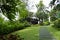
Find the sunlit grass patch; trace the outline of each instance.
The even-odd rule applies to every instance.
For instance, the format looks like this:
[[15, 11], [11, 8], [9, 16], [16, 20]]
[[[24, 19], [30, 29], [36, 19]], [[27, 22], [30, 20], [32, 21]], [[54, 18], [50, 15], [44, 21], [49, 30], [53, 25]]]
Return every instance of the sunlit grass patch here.
[[21, 36], [24, 40], [39, 40], [39, 32], [40, 26], [33, 26], [35, 27], [31, 26], [33, 27], [29, 27], [25, 29], [17, 31], [11, 34], [16, 34]]
[[55, 39], [56, 40], [60, 40], [60, 31], [59, 31], [56, 29], [52, 27], [48, 27], [49, 30], [52, 34]]

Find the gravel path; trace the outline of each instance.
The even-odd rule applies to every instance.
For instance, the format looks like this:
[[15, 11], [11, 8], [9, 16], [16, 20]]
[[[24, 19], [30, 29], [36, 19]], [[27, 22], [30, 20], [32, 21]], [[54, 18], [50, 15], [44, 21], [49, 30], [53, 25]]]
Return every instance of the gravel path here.
[[41, 27], [40, 29], [39, 36], [39, 40], [54, 40], [50, 32], [48, 31], [47, 27]]

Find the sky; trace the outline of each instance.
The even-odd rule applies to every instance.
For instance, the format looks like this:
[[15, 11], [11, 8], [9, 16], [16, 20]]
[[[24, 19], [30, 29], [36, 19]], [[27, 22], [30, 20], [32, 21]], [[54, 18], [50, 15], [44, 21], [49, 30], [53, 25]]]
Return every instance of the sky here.
[[[37, 11], [37, 7], [36, 6], [39, 2], [41, 0], [28, 0], [28, 4], [27, 9], [31, 12], [36, 13]], [[47, 7], [48, 7], [51, 0], [43, 0], [43, 4]], [[47, 9], [50, 11], [51, 9], [52, 8]]]
[[35, 13], [37, 10], [36, 6], [39, 2], [41, 0], [28, 0], [28, 1], [27, 5], [28, 3], [27, 9], [30, 11]]

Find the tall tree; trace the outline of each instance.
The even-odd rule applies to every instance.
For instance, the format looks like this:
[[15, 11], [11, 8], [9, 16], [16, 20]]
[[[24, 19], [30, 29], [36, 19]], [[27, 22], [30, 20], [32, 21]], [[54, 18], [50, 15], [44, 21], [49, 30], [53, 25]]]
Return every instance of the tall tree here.
[[[58, 0], [53, 0], [50, 2], [50, 6], [54, 8], [52, 9], [51, 14], [52, 15], [54, 16], [52, 17], [58, 18], [60, 17], [58, 17], [60, 13], [60, 1]], [[56, 1], [56, 5], [55, 3]], [[57, 5], [57, 3], [58, 3], [58, 4]], [[54, 6], [55, 7], [53, 7], [53, 6]]]
[[41, 2], [40, 0], [39, 6], [38, 4], [38, 9], [37, 13], [36, 13], [38, 18], [41, 20], [42, 20], [43, 23], [45, 18], [46, 19], [47, 18], [47, 14], [45, 12], [45, 7], [42, 0]]
[[[20, 16], [22, 16], [25, 15], [26, 12], [27, 12], [25, 3], [22, 2], [21, 0], [0, 0], [0, 8], [2, 12], [8, 19], [12, 21], [15, 18], [16, 13], [19, 13], [20, 14]], [[24, 14], [23, 13], [24, 13]], [[22, 15], [23, 14], [23, 15]]]

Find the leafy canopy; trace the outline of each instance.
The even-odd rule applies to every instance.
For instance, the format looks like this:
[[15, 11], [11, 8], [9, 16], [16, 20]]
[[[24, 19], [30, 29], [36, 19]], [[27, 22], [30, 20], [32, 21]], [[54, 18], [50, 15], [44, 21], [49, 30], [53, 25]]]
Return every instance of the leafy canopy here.
[[2, 11], [2, 12], [9, 20], [13, 20], [15, 17], [16, 13], [22, 14], [27, 12], [25, 3], [24, 3], [20, 0], [0, 0], [1, 5], [0, 3], [1, 6], [0, 7]]

